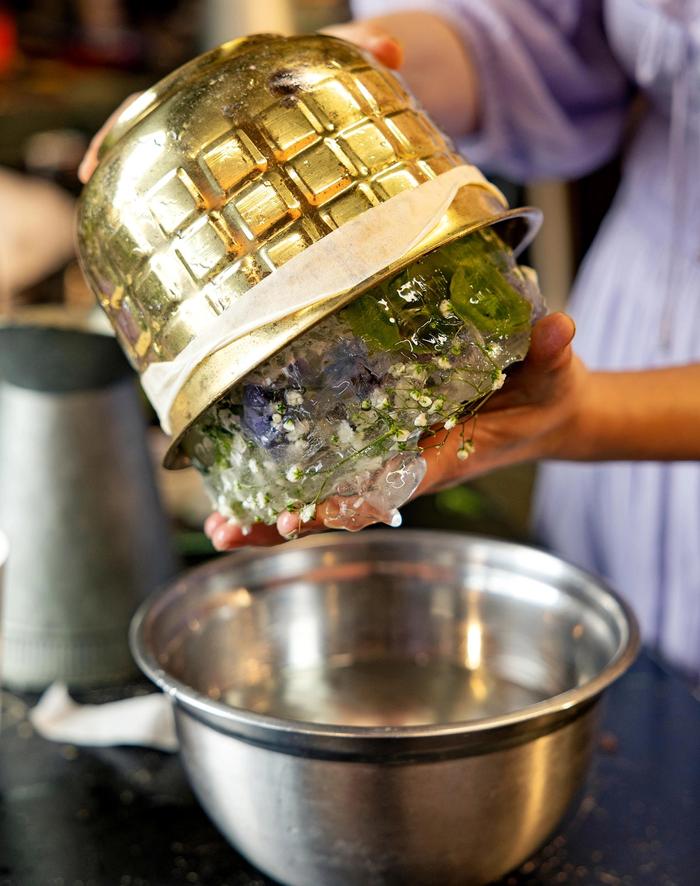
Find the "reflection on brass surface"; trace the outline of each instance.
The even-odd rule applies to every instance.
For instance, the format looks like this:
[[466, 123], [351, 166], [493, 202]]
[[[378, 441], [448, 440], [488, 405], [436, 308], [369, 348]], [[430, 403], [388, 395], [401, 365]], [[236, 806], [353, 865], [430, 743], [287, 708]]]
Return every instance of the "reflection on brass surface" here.
[[[260, 35], [229, 42], [184, 66], [144, 94], [123, 113], [103, 146], [100, 163], [80, 202], [79, 245], [84, 271], [132, 363], [142, 372], [151, 362], [172, 360], [210, 320], [246, 294], [259, 281], [313, 243], [366, 210], [464, 162], [393, 75], [352, 44], [326, 36], [288, 38]], [[165, 463], [176, 464], [178, 439], [187, 426], [236, 380], [315, 323], [356, 296], [373, 281], [367, 281], [362, 287], [264, 328], [208, 357], [192, 374], [174, 404], [170, 418], [176, 437]], [[538, 219], [534, 209], [511, 212], [482, 186], [464, 187], [442, 222], [413, 252], [383, 274], [391, 274], [418, 255], [468, 231], [505, 218], [504, 234], [517, 246], [531, 233]]]

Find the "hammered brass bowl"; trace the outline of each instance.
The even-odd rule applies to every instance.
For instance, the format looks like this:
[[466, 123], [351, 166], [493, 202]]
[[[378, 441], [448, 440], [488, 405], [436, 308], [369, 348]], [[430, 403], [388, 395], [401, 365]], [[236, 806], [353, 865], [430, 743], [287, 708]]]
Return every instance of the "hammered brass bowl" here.
[[[350, 219], [465, 162], [393, 75], [356, 46], [329, 36], [286, 37], [259, 35], [232, 41], [191, 61], [150, 89], [124, 111], [102, 146], [100, 162], [80, 201], [78, 238], [82, 267], [130, 360], [141, 373], [153, 362], [172, 360], [218, 315], [276, 269]], [[174, 441], [164, 463], [171, 468], [185, 462], [177, 446], [186, 428], [235, 382], [304, 331], [361, 293], [362, 286], [270, 324], [214, 352], [193, 371], [175, 399], [169, 415]], [[492, 190], [479, 183], [462, 187], [446, 215], [414, 249], [386, 271], [388, 276], [426, 252], [482, 226], [499, 224], [502, 236], [517, 250], [530, 240], [540, 220], [537, 210], [509, 210]]]

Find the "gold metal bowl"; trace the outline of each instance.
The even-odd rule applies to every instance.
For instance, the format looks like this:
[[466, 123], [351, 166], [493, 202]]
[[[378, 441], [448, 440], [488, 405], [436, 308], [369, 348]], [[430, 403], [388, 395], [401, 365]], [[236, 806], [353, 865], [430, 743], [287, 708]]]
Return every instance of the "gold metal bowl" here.
[[[396, 77], [351, 43], [326, 36], [286, 37], [259, 35], [232, 41], [191, 61], [149, 90], [124, 111], [102, 146], [100, 163], [80, 200], [78, 238], [82, 267], [132, 364], [142, 373], [153, 362], [172, 360], [219, 314], [277, 268], [332, 231], [376, 205], [466, 162], [414, 101]], [[236, 340], [209, 356], [192, 372], [174, 402], [169, 416], [174, 438], [164, 463], [170, 468], [187, 463], [179, 451], [180, 438], [195, 419], [239, 379], [307, 329], [360, 294], [373, 280]], [[510, 210], [489, 188], [476, 184], [463, 187], [440, 222], [413, 250], [384, 272], [387, 277], [428, 251], [479, 228], [497, 223], [502, 236], [517, 250], [533, 237], [541, 217], [535, 209]]]

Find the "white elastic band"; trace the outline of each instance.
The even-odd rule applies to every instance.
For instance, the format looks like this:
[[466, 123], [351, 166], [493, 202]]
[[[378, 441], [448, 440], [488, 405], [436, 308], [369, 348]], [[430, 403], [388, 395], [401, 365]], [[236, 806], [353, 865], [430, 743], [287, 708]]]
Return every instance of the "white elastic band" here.
[[264, 326], [355, 288], [404, 256], [437, 225], [462, 187], [476, 184], [489, 190], [506, 206], [505, 199], [499, 190], [485, 179], [475, 166], [460, 165], [413, 189], [405, 191], [363, 213], [313, 244], [259, 282], [218, 316], [213, 318], [172, 361], [151, 364], [141, 376], [141, 381], [166, 433], [171, 433], [169, 415], [175, 399], [190, 375], [207, 357], [234, 341]]

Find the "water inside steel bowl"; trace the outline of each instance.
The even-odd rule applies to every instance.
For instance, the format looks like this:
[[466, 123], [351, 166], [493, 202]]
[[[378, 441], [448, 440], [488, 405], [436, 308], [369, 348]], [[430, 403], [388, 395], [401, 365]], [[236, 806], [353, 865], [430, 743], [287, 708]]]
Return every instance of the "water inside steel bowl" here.
[[443, 724], [469, 721], [514, 712], [588, 682], [610, 663], [620, 646], [620, 614], [591, 580], [589, 588], [579, 573], [573, 582], [569, 566], [537, 551], [517, 546], [469, 543], [469, 556], [459, 546], [432, 548], [423, 533], [415, 546], [394, 543], [389, 533], [383, 546], [374, 532], [363, 542], [356, 537], [323, 550], [306, 544], [288, 546], [272, 555], [231, 558], [202, 573], [196, 589], [189, 578], [181, 609], [171, 607], [168, 618], [158, 618], [160, 664], [177, 679], [206, 696], [238, 708], [283, 719], [330, 725], [383, 727]]
[[232, 706], [294, 720], [339, 725], [374, 726], [412, 726], [465, 721], [511, 712], [545, 699], [549, 694], [490, 673], [484, 668], [474, 670], [446, 661], [397, 659], [391, 660], [337, 662], [332, 660], [323, 665], [304, 669], [286, 669], [273, 680], [251, 687], [230, 689], [222, 698]]

